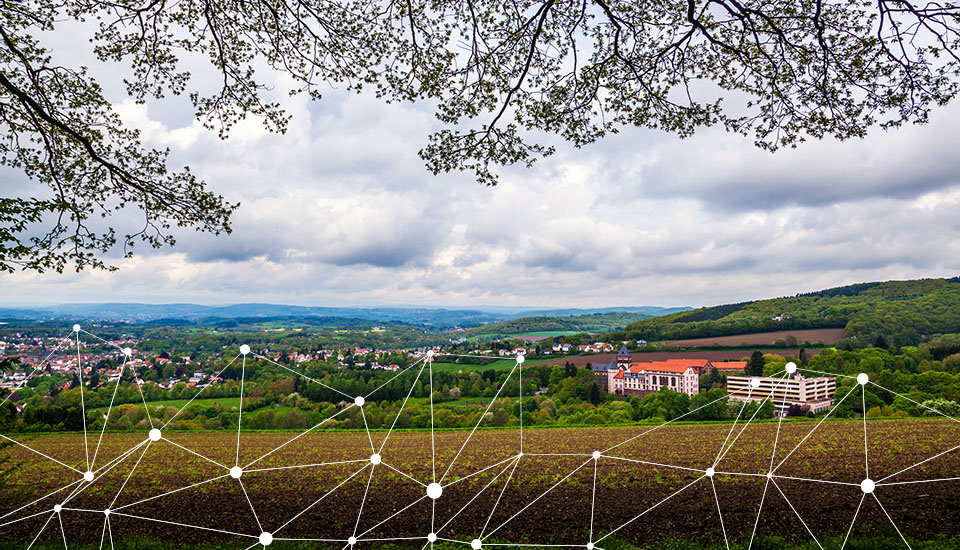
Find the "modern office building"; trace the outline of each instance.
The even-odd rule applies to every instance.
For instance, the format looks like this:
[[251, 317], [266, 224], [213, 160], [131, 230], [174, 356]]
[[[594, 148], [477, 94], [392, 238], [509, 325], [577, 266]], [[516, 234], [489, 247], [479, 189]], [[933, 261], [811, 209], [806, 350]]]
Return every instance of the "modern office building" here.
[[[804, 378], [799, 372], [784, 378], [773, 377], [727, 376], [727, 391], [730, 399], [740, 401], [759, 401], [770, 397], [775, 407], [777, 416], [784, 417], [791, 406], [795, 405], [814, 414], [828, 410], [833, 404], [833, 398], [836, 387], [836, 379], [831, 377]], [[759, 379], [759, 385], [754, 388], [752, 380]]]

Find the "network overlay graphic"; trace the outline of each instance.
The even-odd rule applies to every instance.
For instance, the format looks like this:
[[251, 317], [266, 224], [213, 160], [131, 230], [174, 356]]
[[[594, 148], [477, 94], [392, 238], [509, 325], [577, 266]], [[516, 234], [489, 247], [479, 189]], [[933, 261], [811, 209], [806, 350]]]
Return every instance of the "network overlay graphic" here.
[[[180, 413], [159, 418], [136, 383], [151, 428], [123, 433], [88, 428], [88, 409], [83, 398], [81, 342], [110, 343], [76, 324], [56, 351], [76, 346], [84, 430], [66, 446], [45, 446], [46, 436], [0, 435], [17, 458], [42, 467], [42, 477], [53, 489], [7, 507], [0, 518], [0, 537], [23, 536], [24, 548], [59, 538], [67, 550], [94, 531], [100, 548], [112, 548], [131, 532], [165, 536], [172, 545], [201, 544], [212, 539], [250, 550], [284, 541], [313, 541], [325, 548], [377, 548], [383, 545], [429, 548], [440, 543], [468, 548], [544, 546], [592, 549], [658, 529], [682, 529], [683, 521], [670, 513], [675, 506], [694, 510], [727, 549], [735, 542], [748, 547], [777, 525], [824, 549], [828, 530], [841, 549], [863, 523], [909, 549], [912, 533], [905, 527], [938, 519], [937, 508], [909, 518], [890, 508], [888, 498], [905, 499], [896, 490], [909, 487], [921, 508], [929, 486], [956, 492], [960, 475], [942, 475], [943, 469], [930, 468], [960, 449], [958, 421], [896, 393], [931, 412], [932, 419], [919, 421], [936, 433], [952, 433], [940, 446], [890, 440], [885, 422], [845, 421], [840, 432], [829, 414], [816, 421], [759, 421], [745, 399], [733, 423], [713, 424], [705, 436], [690, 437], [689, 413], [665, 423], [582, 430], [583, 438], [553, 437], [557, 430], [522, 427], [489, 431], [483, 423], [496, 399], [525, 397], [501, 394], [509, 381], [523, 381], [525, 356], [520, 355], [472, 429], [449, 431], [434, 426], [434, 359], [464, 357], [429, 351], [371, 392], [352, 396], [241, 345], [225, 369], [240, 366], [241, 402], [235, 431], [194, 438], [170, 428]], [[245, 382], [253, 369], [280, 369], [342, 396], [339, 407], [322, 421], [300, 433], [279, 432], [266, 439], [241, 428]], [[417, 386], [430, 388], [430, 429], [414, 432], [395, 429], [397, 414], [388, 429], [370, 429], [365, 412], [389, 383], [407, 389], [401, 412]], [[856, 384], [836, 405], [848, 399], [866, 401], [867, 391], [895, 393], [871, 381], [866, 374], [851, 376], [808, 370], [789, 362], [775, 377], [784, 380], [795, 373], [836, 376]], [[347, 434], [323, 431], [334, 420], [359, 411], [365, 429]], [[132, 349], [116, 347], [124, 376], [106, 386], [115, 398], [122, 379], [136, 378]], [[871, 455], [879, 448], [926, 454], [905, 464]], [[307, 499], [295, 481], [309, 475], [323, 487]], [[228, 499], [233, 513], [228, 521], [205, 503]], [[649, 479], [658, 490], [639, 495], [629, 489], [631, 481]], [[837, 495], [828, 512], [831, 530], [821, 526], [824, 494]], [[811, 464], [804, 453], [814, 448], [832, 459], [828, 465]], [[167, 457], [165, 483], [158, 482], [157, 456]], [[676, 448], [662, 451], [665, 432], [676, 438]], [[177, 409], [184, 410], [208, 390], [204, 387]], [[743, 461], [741, 452], [763, 456], [759, 461]], [[669, 464], [649, 457], [676, 456]], [[112, 399], [102, 416], [108, 418], [115, 405]], [[563, 525], [550, 525], [550, 518], [562, 518]], [[754, 378], [747, 396], [761, 381]], [[487, 441], [496, 432], [496, 446]]]

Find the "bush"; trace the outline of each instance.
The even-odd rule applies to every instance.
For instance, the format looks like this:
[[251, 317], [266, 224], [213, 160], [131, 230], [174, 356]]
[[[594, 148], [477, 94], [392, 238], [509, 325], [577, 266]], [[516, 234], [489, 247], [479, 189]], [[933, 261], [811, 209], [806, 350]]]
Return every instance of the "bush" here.
[[884, 405], [870, 408], [866, 414], [866, 418], [896, 417], [908, 417], [910, 414], [902, 410], [897, 410], [890, 406]]
[[923, 412], [923, 416], [939, 416], [938, 412], [943, 415], [955, 418], [960, 416], [960, 405], [953, 401], [946, 399], [933, 399], [922, 402]]

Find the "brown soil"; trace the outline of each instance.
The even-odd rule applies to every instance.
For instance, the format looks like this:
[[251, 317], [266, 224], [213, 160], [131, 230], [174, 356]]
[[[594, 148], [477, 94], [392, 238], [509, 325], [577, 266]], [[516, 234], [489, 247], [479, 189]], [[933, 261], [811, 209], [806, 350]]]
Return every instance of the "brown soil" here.
[[691, 347], [719, 345], [724, 346], [739, 346], [743, 343], [752, 346], [765, 346], [772, 345], [777, 339], [785, 339], [789, 336], [794, 336], [799, 344], [807, 342], [814, 344], [820, 341], [827, 345], [833, 345], [844, 336], [844, 328], [834, 328], [832, 329], [816, 329], [768, 332], [736, 335], [689, 339], [673, 341], [671, 345]]
[[[443, 479], [444, 493], [435, 503], [424, 497], [424, 485], [433, 480], [430, 433], [393, 433], [382, 451], [383, 463], [375, 468], [364, 462], [256, 471], [262, 469], [367, 459], [372, 449], [364, 433], [310, 433], [248, 467], [239, 481], [225, 474], [237, 462], [235, 433], [169, 433], [168, 438], [223, 465], [214, 464], [164, 441], [151, 444], [119, 497], [115, 497], [142, 452], [132, 454], [68, 501], [61, 516], [67, 541], [100, 541], [104, 525], [103, 508], [113, 508], [110, 525], [113, 538], [146, 537], [185, 542], [226, 541], [249, 547], [263, 529], [281, 537], [344, 540], [356, 531], [358, 538], [422, 537], [433, 528], [446, 538], [469, 540], [483, 533], [510, 542], [584, 544], [589, 538], [592, 507], [594, 540], [616, 529], [616, 538], [648, 543], [671, 535], [723, 541], [717, 501], [730, 540], [748, 540], [757, 521], [757, 532], [801, 541], [828, 536], [844, 536], [863, 498], [854, 533], [886, 533], [890, 525], [877, 499], [904, 534], [923, 539], [960, 532], [960, 480], [878, 486], [874, 496], [863, 494], [858, 485], [865, 476], [863, 421], [826, 421], [799, 447], [816, 423], [804, 422], [750, 424], [740, 433], [742, 424], [670, 425], [650, 431], [652, 427], [541, 429], [524, 431], [524, 456], [517, 461], [519, 430], [479, 430]], [[960, 423], [934, 420], [868, 421], [867, 427], [870, 478], [878, 480], [959, 445]], [[0, 501], [7, 512], [79, 479], [78, 474], [19, 447], [3, 449], [19, 466]], [[48, 511], [73, 488], [2, 518], [0, 524], [38, 514], [34, 517], [0, 527], [0, 539], [30, 541], [50, 517], [54, 517], [38, 540], [62, 538], [57, 518]], [[81, 470], [85, 468], [83, 435], [36, 436], [24, 442], [38, 451]], [[958, 477], [959, 452], [949, 452], [887, 480], [901, 482]], [[296, 433], [241, 434], [239, 464], [245, 465], [291, 439]], [[436, 433], [437, 477], [441, 478], [470, 432], [458, 431]], [[142, 434], [107, 435], [98, 453], [96, 469], [144, 439]], [[736, 442], [719, 462], [713, 479], [703, 475], [730, 439]], [[762, 474], [769, 470], [775, 440], [775, 465], [786, 458], [770, 484]], [[144, 500], [217, 477], [224, 476], [172, 494]], [[593, 469], [592, 450], [606, 451]], [[373, 433], [374, 446], [379, 448], [385, 433]], [[163, 522], [176, 522], [214, 530], [180, 527]], [[570, 453], [577, 456], [545, 456], [537, 453]], [[494, 511], [507, 477], [511, 480]], [[377, 526], [408, 505], [408, 510]], [[97, 437], [91, 436], [91, 457]]]

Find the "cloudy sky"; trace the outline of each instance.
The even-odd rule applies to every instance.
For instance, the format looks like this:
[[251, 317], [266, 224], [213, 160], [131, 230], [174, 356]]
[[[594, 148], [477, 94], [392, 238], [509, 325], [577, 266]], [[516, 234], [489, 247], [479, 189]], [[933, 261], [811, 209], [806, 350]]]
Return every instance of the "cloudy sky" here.
[[[294, 119], [286, 135], [267, 134], [256, 121], [245, 122], [224, 142], [189, 118], [189, 106], [170, 101], [139, 106], [118, 97], [117, 109], [129, 123], [143, 130], [147, 145], [172, 148], [174, 164], [188, 165], [218, 192], [242, 205], [233, 219], [234, 234], [220, 237], [184, 232], [173, 249], [141, 250], [134, 258], [120, 261], [117, 273], [0, 274], [0, 306], [100, 301], [231, 303], [255, 301], [315, 305], [520, 305], [527, 306], [704, 305], [791, 294], [861, 281], [959, 275], [960, 263], [960, 156], [956, 155], [955, 129], [960, 126], [960, 104], [937, 112], [929, 125], [874, 133], [867, 140], [842, 143], [823, 141], [772, 154], [756, 150], [748, 139], [711, 129], [685, 141], [654, 131], [628, 130], [581, 151], [561, 145], [557, 154], [531, 169], [504, 169], [499, 187], [481, 187], [465, 174], [431, 176], [416, 155], [435, 125], [428, 106], [379, 104], [375, 99], [332, 91], [319, 104], [280, 95]], [[21, 192], [34, 186], [10, 171], [0, 173], [5, 189]], [[119, 233], [136, 229], [133, 217]]]

